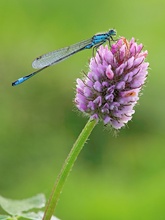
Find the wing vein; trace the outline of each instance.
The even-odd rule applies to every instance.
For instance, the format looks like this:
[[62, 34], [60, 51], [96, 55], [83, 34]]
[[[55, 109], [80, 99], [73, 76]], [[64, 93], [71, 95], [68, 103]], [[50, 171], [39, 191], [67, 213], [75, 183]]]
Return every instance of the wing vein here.
[[70, 46], [59, 49], [45, 54], [37, 58], [33, 61], [32, 66], [35, 69], [39, 69], [44, 67], [53, 65], [61, 61], [62, 61], [73, 54], [82, 50], [89, 44], [92, 42], [92, 39], [88, 39], [72, 45]]

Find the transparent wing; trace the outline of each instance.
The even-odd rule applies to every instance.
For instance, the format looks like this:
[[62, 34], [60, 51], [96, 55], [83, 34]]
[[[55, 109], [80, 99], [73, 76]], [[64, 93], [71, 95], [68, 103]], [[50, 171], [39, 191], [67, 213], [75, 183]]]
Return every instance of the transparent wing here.
[[67, 47], [56, 50], [43, 55], [37, 58], [33, 61], [32, 66], [35, 69], [39, 69], [44, 67], [53, 65], [67, 58], [75, 53], [80, 51], [84, 49], [87, 45], [91, 44], [92, 40], [93, 39], [88, 39]]

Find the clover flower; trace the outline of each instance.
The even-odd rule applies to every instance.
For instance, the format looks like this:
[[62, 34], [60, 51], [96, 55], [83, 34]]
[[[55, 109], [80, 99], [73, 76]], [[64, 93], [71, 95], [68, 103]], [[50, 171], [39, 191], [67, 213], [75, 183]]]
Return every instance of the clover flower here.
[[75, 103], [77, 107], [80, 111], [89, 115], [91, 119], [95, 119], [103, 121], [105, 125], [110, 124], [113, 128], [118, 129], [124, 126], [127, 122], [131, 120], [132, 116], [134, 113], [134, 107], [139, 99], [139, 94], [144, 84], [147, 77], [149, 63], [145, 61], [148, 51], [142, 51], [144, 45], [140, 44], [138, 46], [133, 37], [129, 42], [126, 38], [122, 37], [116, 42], [112, 45], [110, 49], [106, 45], [105, 47], [101, 46], [96, 53], [95, 57], [91, 58], [89, 66], [90, 69], [87, 75], [82, 79], [77, 79], [76, 92]]

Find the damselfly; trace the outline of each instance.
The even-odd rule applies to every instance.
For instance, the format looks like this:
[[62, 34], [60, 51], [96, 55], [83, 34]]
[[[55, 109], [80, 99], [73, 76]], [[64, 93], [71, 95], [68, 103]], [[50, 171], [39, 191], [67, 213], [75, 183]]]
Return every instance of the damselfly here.
[[89, 49], [92, 48], [97, 50], [98, 47], [107, 41], [110, 43], [111, 40], [114, 41], [113, 36], [117, 35], [116, 34], [116, 32], [114, 29], [110, 29], [108, 32], [96, 34], [91, 38], [72, 45], [67, 47], [50, 52], [41, 56], [40, 56], [33, 61], [32, 66], [35, 69], [39, 69], [34, 72], [26, 76], [20, 78], [12, 83], [12, 86], [15, 86], [20, 84], [29, 79], [36, 74], [50, 66], [57, 64], [59, 62], [64, 60], [68, 58], [74, 54], [85, 49]]

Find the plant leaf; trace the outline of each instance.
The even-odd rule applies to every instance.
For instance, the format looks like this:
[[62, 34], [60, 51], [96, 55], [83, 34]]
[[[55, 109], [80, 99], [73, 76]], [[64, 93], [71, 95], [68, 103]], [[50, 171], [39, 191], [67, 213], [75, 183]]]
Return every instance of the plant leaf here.
[[40, 213], [29, 212], [27, 213], [23, 213], [22, 212], [21, 217], [28, 219], [35, 220], [42, 220], [42, 217]]
[[8, 215], [0, 215], [0, 220], [6, 220], [12, 217]]
[[13, 200], [5, 198], [1, 196], [0, 197], [0, 204], [4, 210], [8, 213], [12, 215], [16, 215], [20, 216], [21, 215], [23, 211], [27, 211], [34, 208], [41, 208], [45, 206], [45, 196], [43, 194], [39, 194], [35, 196], [27, 199], [21, 200]]
[[[22, 217], [27, 219], [36, 220], [42, 220], [44, 215], [44, 212], [40, 211], [38, 213], [30, 212], [26, 213], [22, 213], [21, 216]], [[51, 220], [60, 220], [54, 216], [52, 216]]]

